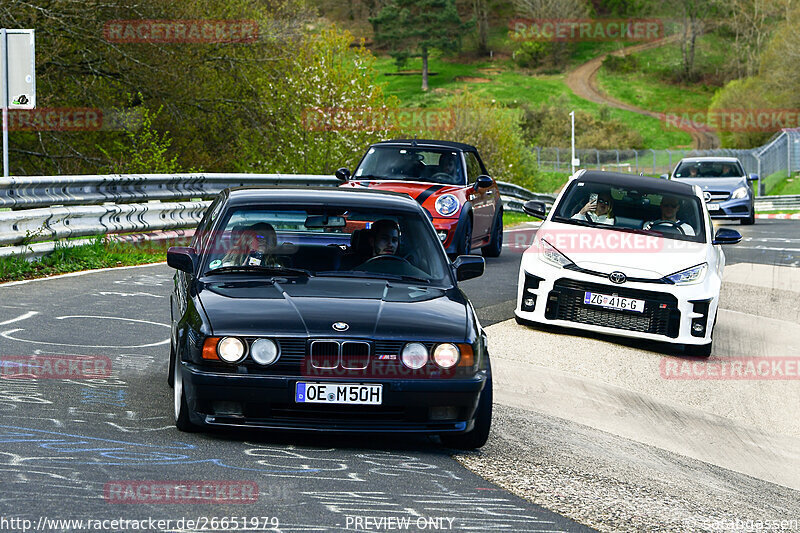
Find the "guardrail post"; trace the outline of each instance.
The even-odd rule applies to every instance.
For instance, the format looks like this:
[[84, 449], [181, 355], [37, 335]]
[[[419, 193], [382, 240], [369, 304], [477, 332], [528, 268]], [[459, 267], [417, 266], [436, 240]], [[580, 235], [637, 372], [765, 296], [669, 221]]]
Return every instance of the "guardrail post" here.
[[596, 150], [597, 168], [599, 171], [600, 167], [600, 152], [598, 149], [594, 149]]
[[653, 155], [653, 174], [656, 174], [656, 151], [653, 149], [649, 149], [652, 151]]
[[765, 196], [765, 185], [762, 180], [761, 171], [761, 159], [760, 155], [756, 155], [757, 165], [757, 172], [758, 178], [757, 182], [758, 188], [758, 196]]
[[616, 164], [617, 170], [619, 173], [620, 169], [620, 157], [619, 150], [615, 150], [616, 156]]
[[672, 169], [672, 154], [670, 150], [668, 148], [666, 151], [668, 155], [668, 172], [666, 173], [671, 173]]
[[556, 152], [556, 166], [555, 170], [558, 171], [560, 170], [560, 158], [559, 149], [557, 148], [555, 148]]
[[635, 157], [636, 173], [639, 173], [639, 165], [638, 154], [638, 150], [634, 150]]

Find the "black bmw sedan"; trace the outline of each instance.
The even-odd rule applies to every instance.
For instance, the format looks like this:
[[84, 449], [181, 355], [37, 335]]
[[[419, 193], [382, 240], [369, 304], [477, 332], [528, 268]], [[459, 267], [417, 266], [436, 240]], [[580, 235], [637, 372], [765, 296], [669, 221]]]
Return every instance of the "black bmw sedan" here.
[[196, 231], [191, 247], [170, 248], [167, 263], [177, 270], [171, 300], [171, 346], [168, 382], [173, 386], [176, 427], [185, 432], [215, 426], [321, 431], [439, 433], [445, 445], [467, 449], [481, 447], [488, 437], [492, 408], [491, 370], [485, 333], [457, 282], [483, 274], [483, 258], [463, 255], [450, 262], [423, 207], [405, 194], [367, 190], [242, 188], [223, 191], [209, 208]]

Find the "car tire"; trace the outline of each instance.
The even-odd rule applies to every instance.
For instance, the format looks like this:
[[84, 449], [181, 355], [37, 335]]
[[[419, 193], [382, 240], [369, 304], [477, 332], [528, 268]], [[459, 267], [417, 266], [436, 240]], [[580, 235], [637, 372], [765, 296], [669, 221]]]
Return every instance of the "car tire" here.
[[468, 255], [471, 250], [472, 234], [472, 230], [473, 226], [472, 219], [468, 217], [465, 222], [464, 230], [461, 235], [461, 239], [457, 248], [456, 252], [456, 256], [461, 255]]
[[494, 225], [491, 237], [490, 243], [481, 249], [483, 256], [495, 258], [500, 256], [502, 251], [503, 237], [503, 214], [501, 209], [500, 211]]
[[740, 224], [743, 225], [751, 225], [755, 224], [755, 213], [752, 213], [749, 217], [741, 219], [740, 220]]
[[493, 392], [491, 373], [489, 373], [488, 380], [480, 397], [475, 417], [475, 421], [473, 429], [466, 433], [460, 434], [445, 434], [441, 435], [442, 443], [446, 446], [451, 448], [467, 450], [474, 450], [483, 447], [488, 439], [491, 427]]
[[702, 358], [706, 358], [710, 357], [712, 350], [712, 342], [704, 345], [684, 345], [684, 353], [689, 356], [694, 357]]
[[175, 424], [178, 430], [185, 432], [194, 432], [198, 431], [199, 427], [190, 421], [189, 411], [184, 388], [182, 381], [182, 374], [180, 370], [176, 369], [174, 373], [174, 385], [173, 390], [175, 417]]
[[171, 342], [170, 344], [170, 353], [169, 358], [168, 371], [167, 382], [170, 388], [174, 388], [175, 359], [175, 351]]

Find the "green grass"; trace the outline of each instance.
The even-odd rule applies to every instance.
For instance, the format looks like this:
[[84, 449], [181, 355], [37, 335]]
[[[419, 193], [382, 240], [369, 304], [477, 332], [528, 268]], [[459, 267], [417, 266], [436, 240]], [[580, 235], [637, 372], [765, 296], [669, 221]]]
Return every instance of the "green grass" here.
[[[398, 98], [401, 106], [406, 108], [425, 107], [446, 107], [449, 99], [458, 91], [466, 90], [498, 101], [510, 107], [518, 107], [524, 103], [536, 107], [552, 101], [560, 96], [565, 98], [564, 116], [566, 121], [571, 110], [583, 110], [599, 117], [601, 105], [576, 97], [566, 85], [564, 74], [532, 76], [515, 69], [509, 61], [479, 62], [468, 64], [456, 63], [433, 57], [429, 63], [430, 71], [439, 73], [429, 78], [429, 92], [421, 91], [421, 76], [378, 76], [377, 82], [385, 84], [385, 92]], [[687, 133], [680, 131], [665, 131], [659, 119], [613, 108], [609, 110], [610, 117], [621, 121], [630, 128], [639, 131], [646, 147], [658, 149], [690, 145], [691, 139]], [[392, 58], [380, 57], [376, 63], [376, 68], [381, 72], [398, 72]], [[418, 70], [422, 67], [419, 58], [408, 62], [406, 70]], [[484, 83], [461, 81], [459, 77], [483, 78], [489, 81]], [[480, 72], [485, 68], [499, 69], [499, 73]], [[569, 139], [565, 137], [563, 146], [569, 146]]]
[[775, 180], [776, 179], [770, 180], [774, 175], [767, 178], [766, 189], [766, 193], [769, 195], [800, 195], [800, 174], [796, 174], [792, 177], [786, 178], [784, 170], [778, 173], [781, 177], [781, 179]]
[[59, 274], [101, 268], [135, 265], [165, 261], [169, 243], [147, 241], [135, 244], [108, 241], [102, 237], [96, 237], [92, 244], [74, 247], [58, 247], [52, 252], [38, 260], [29, 262], [23, 258], [15, 256], [0, 258], [0, 282], [4, 282], [43, 277]]
[[535, 218], [522, 213], [507, 211], [503, 211], [503, 225], [505, 229], [525, 223], [539, 220]]

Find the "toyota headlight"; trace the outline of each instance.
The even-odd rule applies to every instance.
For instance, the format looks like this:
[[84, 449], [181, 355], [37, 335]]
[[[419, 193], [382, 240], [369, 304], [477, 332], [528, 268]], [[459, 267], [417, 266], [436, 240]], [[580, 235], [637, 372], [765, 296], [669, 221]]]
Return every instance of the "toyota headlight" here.
[[708, 268], [707, 262], [670, 275], [665, 277], [674, 284], [679, 285], [685, 285], [699, 283], [703, 281]]
[[429, 357], [427, 348], [422, 343], [408, 343], [403, 349], [401, 355], [401, 360], [403, 364], [412, 369], [421, 369], [427, 362]]
[[743, 186], [734, 190], [731, 196], [734, 199], [742, 199], [747, 197], [749, 192], [749, 188], [744, 186]]
[[540, 239], [540, 258], [545, 262], [558, 267], [564, 267], [573, 264], [573, 262], [560, 252], [557, 249], [544, 239]]
[[245, 345], [241, 340], [235, 337], [224, 337], [217, 345], [217, 355], [224, 361], [230, 363], [236, 363], [245, 357]]
[[457, 197], [451, 194], [445, 194], [438, 198], [435, 203], [435, 210], [442, 216], [450, 216], [459, 211], [460, 203]]

